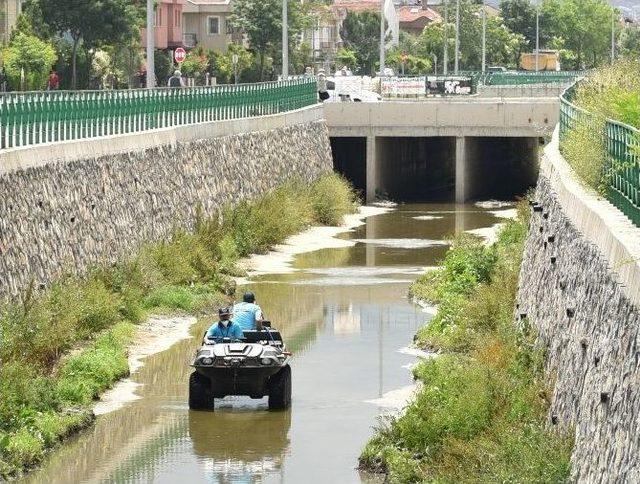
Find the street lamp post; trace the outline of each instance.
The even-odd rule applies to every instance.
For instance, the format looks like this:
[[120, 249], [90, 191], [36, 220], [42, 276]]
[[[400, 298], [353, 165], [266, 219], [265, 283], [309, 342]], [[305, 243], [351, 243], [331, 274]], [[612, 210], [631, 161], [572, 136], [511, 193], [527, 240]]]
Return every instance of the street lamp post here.
[[615, 61], [616, 50], [615, 41], [615, 16], [616, 12], [614, 8], [612, 8], [611, 29], [611, 63], [613, 64]]
[[232, 55], [232, 60], [234, 72], [234, 82], [237, 86], [238, 82], [238, 64], [239, 58], [238, 54], [233, 53], [235, 54]]
[[146, 5], [146, 73], [146, 87], [151, 88], [155, 87], [155, 76], [154, 53], [154, 10], [154, 0], [147, 0]]
[[486, 12], [485, 5], [483, 0], [482, 13], [482, 73], [484, 74], [486, 70], [486, 16]]
[[282, 80], [287, 80], [289, 76], [288, 43], [288, 4], [287, 0], [282, 0]]
[[443, 74], [445, 77], [448, 73], [448, 6], [449, 0], [445, 0], [444, 7], [444, 41], [443, 64]]
[[455, 53], [454, 70], [454, 74], [458, 76], [459, 68], [459, 59], [460, 37], [460, 0], [456, 0], [456, 21], [455, 44]]
[[380, 25], [380, 54], [379, 52], [380, 75], [383, 76], [385, 68], [385, 17], [384, 12], [385, 0], [381, 0], [381, 8], [380, 12], [381, 16]]
[[536, 7], [536, 42], [535, 65], [535, 69], [537, 73], [539, 70], [539, 43], [540, 31], [539, 27], [540, 13], [540, 1], [538, 0]]

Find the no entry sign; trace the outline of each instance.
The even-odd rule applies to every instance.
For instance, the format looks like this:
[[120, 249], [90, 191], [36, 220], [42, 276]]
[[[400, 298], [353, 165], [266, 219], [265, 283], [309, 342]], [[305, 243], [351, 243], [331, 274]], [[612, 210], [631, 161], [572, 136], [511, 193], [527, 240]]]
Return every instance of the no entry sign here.
[[175, 49], [174, 54], [174, 58], [177, 63], [181, 63], [185, 61], [186, 55], [186, 50], [180, 47]]

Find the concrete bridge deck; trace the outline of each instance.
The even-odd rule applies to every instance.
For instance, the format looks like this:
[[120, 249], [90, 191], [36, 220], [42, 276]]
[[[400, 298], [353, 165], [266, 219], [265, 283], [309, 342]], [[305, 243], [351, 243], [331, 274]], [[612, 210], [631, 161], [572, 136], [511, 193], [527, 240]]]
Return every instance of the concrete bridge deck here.
[[324, 112], [331, 136], [480, 136], [523, 137], [550, 136], [559, 118], [559, 98], [475, 98], [436, 98], [417, 101], [388, 100], [378, 103], [324, 103]]
[[454, 187], [454, 200], [461, 202], [493, 192], [510, 195], [505, 187], [510, 184], [516, 191], [533, 183], [536, 178], [539, 140], [550, 137], [559, 119], [559, 100], [555, 97], [529, 98], [452, 98], [427, 99], [418, 101], [391, 100], [378, 103], [324, 103], [324, 113], [332, 142], [336, 167], [364, 189], [367, 201], [373, 201], [380, 192], [396, 198], [411, 192], [446, 197], [444, 187]]

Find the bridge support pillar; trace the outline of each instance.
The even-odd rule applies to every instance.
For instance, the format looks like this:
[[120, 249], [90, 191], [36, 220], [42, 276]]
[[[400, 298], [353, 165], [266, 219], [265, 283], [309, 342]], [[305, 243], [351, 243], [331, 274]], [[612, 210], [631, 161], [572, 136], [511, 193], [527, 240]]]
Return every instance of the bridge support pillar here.
[[377, 141], [376, 136], [371, 135], [366, 137], [366, 203], [370, 203], [375, 202], [377, 185], [377, 166], [378, 162], [376, 145]]
[[467, 145], [467, 137], [456, 137], [455, 162], [455, 199], [456, 203], [464, 203], [467, 199]]

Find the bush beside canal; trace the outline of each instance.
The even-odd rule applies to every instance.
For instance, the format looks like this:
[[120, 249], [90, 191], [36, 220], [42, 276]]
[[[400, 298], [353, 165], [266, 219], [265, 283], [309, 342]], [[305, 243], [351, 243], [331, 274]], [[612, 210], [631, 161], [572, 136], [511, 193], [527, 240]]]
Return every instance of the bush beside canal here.
[[357, 206], [355, 194], [348, 182], [337, 174], [327, 174], [309, 185], [293, 180], [252, 202], [242, 202], [210, 217], [198, 216], [193, 233], [178, 231], [168, 241], [145, 245], [134, 259], [109, 267], [95, 268], [84, 278], [66, 276], [41, 293], [29, 288], [18, 302], [4, 304], [0, 309], [0, 481], [38, 463], [46, 450], [77, 429], [87, 426], [92, 421], [91, 402], [116, 381], [129, 373], [126, 353], [137, 324], [143, 321], [149, 311], [180, 310], [194, 312], [219, 304], [230, 285], [230, 276], [241, 273], [236, 266], [238, 259], [251, 253], [262, 252], [312, 224], [338, 224], [345, 214], [354, 212]]
[[366, 446], [360, 458], [361, 467], [386, 474], [391, 482], [562, 482], [569, 476], [572, 441], [568, 436], [550, 431], [545, 424], [549, 400], [543, 372], [544, 356], [535, 346], [535, 334], [527, 323], [516, 326], [513, 321], [515, 295], [527, 224], [526, 209], [520, 206], [518, 220], [508, 222], [501, 231], [497, 243], [487, 248], [477, 240], [466, 236], [457, 238], [448, 252], [441, 268], [426, 274], [412, 285], [412, 295], [439, 304], [439, 312], [430, 323], [418, 332], [417, 344], [440, 352], [437, 357], [421, 362], [414, 370], [414, 377], [423, 384], [415, 399], [402, 415], [382, 421], [375, 435]]
[[640, 129], [640, 79], [637, 74], [640, 70], [640, 61], [626, 59], [618, 61], [611, 66], [600, 68], [578, 84], [573, 103], [591, 113], [590, 117], [579, 120], [573, 128], [567, 132], [561, 146], [563, 155], [584, 183], [604, 195], [612, 177], [624, 166], [608, 165], [609, 155], [604, 141], [605, 123], [607, 119], [615, 120]]

